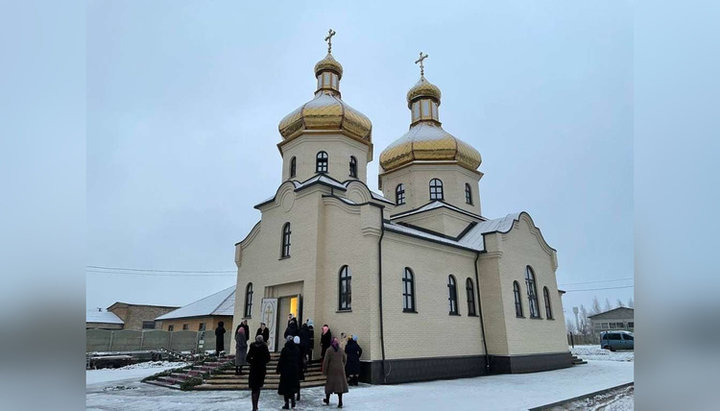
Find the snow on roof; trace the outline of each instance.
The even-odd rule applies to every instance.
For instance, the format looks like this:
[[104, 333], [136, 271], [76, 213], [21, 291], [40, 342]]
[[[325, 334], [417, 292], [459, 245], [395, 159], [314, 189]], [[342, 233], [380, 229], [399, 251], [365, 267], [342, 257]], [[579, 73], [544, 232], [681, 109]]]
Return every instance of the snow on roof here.
[[234, 315], [235, 290], [235, 286], [231, 286], [226, 289], [194, 302], [158, 317], [154, 320], [164, 320], [180, 318], [214, 315]]
[[459, 241], [459, 243], [466, 247], [483, 250], [485, 249], [484, 242], [484, 234], [495, 232], [508, 232], [512, 227], [513, 222], [519, 219], [520, 213], [512, 213], [502, 218], [483, 221], [478, 223], [465, 234]]
[[394, 219], [424, 212], [439, 208], [447, 208], [464, 214], [471, 215], [484, 220], [484, 217], [478, 215], [468, 211], [438, 200], [436, 200], [416, 209], [396, 214], [391, 216], [392, 219]]
[[319, 174], [303, 182], [293, 181], [296, 191], [316, 183], [323, 183], [346, 191], [346, 186], [339, 182], [323, 174]]
[[385, 222], [384, 225], [385, 229], [388, 230], [399, 233], [423, 238], [432, 241], [441, 243], [452, 246], [463, 248], [469, 248], [479, 252], [483, 249], [479, 249], [462, 244], [458, 241], [453, 240], [442, 236], [436, 235], [423, 231], [402, 225], [397, 224], [390, 222]]
[[393, 202], [381, 195], [370, 190], [370, 193], [373, 198], [377, 200], [383, 201], [391, 204], [395, 204]]
[[112, 312], [105, 311], [91, 310], [86, 310], [86, 323], [96, 323], [119, 324], [124, 324], [124, 321]]

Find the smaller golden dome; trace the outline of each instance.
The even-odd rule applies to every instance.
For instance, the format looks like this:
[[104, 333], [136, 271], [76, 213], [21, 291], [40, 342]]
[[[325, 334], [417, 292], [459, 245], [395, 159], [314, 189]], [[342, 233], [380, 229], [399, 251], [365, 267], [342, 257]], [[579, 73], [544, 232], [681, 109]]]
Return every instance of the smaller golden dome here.
[[343, 68], [341, 64], [333, 58], [332, 54], [328, 53], [325, 58], [324, 58], [317, 63], [316, 64], [314, 69], [316, 77], [321, 71], [328, 70], [333, 71], [338, 74], [339, 78], [341, 78], [343, 73]]
[[408, 107], [410, 107], [412, 101], [418, 98], [423, 97], [427, 97], [434, 98], [440, 105], [441, 93], [439, 88], [425, 79], [422, 75], [420, 79], [408, 92], [407, 95]]

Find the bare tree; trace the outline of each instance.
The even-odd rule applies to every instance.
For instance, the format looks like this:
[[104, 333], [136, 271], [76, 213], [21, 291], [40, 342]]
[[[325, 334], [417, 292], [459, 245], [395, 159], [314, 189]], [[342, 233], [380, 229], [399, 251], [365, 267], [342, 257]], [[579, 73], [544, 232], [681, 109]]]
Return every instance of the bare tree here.
[[625, 305], [619, 297], [617, 301], [617, 306], [618, 308], [623, 307], [625, 307]]
[[591, 332], [590, 322], [588, 318], [588, 313], [585, 307], [581, 304], [580, 308], [580, 312], [579, 323], [580, 329], [577, 331], [580, 333], [586, 335], [590, 334]]
[[594, 314], [598, 314], [602, 312], [598, 299], [595, 295], [593, 298], [592, 313]]
[[631, 296], [628, 300], [628, 302], [627, 307], [634, 308], [634, 302], [632, 297]]
[[606, 298], [605, 303], [605, 307], [604, 311], [610, 311], [612, 308], [609, 298]]

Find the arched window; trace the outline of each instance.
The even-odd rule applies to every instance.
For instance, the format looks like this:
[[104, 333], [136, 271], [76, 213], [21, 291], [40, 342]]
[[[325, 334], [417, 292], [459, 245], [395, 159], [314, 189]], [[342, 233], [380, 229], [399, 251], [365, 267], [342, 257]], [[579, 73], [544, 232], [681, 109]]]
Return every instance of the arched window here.
[[252, 283], [248, 283], [247, 288], [246, 286], [245, 301], [245, 306], [244, 317], [246, 318], [251, 318], [252, 306], [253, 287]]
[[290, 164], [290, 178], [292, 178], [296, 176], [296, 157], [293, 156], [291, 159]]
[[404, 270], [404, 274], [402, 279], [403, 283], [403, 312], [416, 312], [415, 300], [414, 295], [414, 277], [413, 273], [410, 268], [406, 267]]
[[513, 289], [514, 299], [515, 305], [516, 317], [524, 317], [521, 299], [521, 293], [519, 284], [516, 280], [513, 283]]
[[349, 165], [349, 176], [355, 178], [357, 178], [357, 161], [355, 157], [351, 155]]
[[468, 306], [468, 316], [476, 316], [476, 311], [474, 297], [475, 293], [474, 292], [474, 286], [472, 280], [469, 278], [467, 278], [466, 283], [467, 302]]
[[404, 185], [402, 184], [398, 184], [395, 191], [396, 195], [396, 205], [400, 205], [405, 204], [405, 192]]
[[340, 269], [339, 276], [339, 310], [351, 310], [351, 274], [347, 264]]
[[448, 278], [448, 290], [449, 312], [450, 315], [459, 315], [458, 311], [457, 300], [457, 289], [455, 277], [451, 275]]
[[473, 204], [472, 199], [472, 193], [470, 185], [467, 182], [465, 185], [465, 195], [466, 203], [471, 205]]
[[282, 258], [290, 257], [290, 245], [291, 229], [289, 221], [283, 227], [282, 247], [281, 256]]
[[434, 178], [429, 182], [430, 198], [432, 200], [443, 200], [444, 196], [443, 195], [443, 184], [440, 179]]
[[328, 170], [328, 155], [325, 151], [321, 151], [317, 153], [316, 160], [316, 172], [319, 173], [326, 173]]
[[529, 305], [530, 318], [540, 318], [538, 302], [534, 272], [532, 270], [530, 266], [526, 266], [526, 282]]
[[545, 307], [546, 311], [546, 318], [548, 319], [553, 319], [549, 291], [547, 287], [544, 287], [543, 290]]

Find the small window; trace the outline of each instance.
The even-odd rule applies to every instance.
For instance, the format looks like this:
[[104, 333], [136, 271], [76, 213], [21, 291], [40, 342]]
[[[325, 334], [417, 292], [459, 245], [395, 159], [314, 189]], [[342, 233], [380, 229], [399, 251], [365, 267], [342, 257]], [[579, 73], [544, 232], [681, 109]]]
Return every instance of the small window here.
[[349, 176], [355, 178], [357, 178], [357, 161], [355, 157], [351, 155], [349, 165]]
[[476, 316], [476, 310], [475, 306], [474, 295], [475, 295], [473, 281], [469, 278], [467, 278], [466, 283], [467, 302], [468, 306], [468, 316]]
[[516, 317], [524, 317], [523, 312], [521, 297], [521, 293], [519, 284], [516, 280], [513, 283], [513, 290], [515, 305]]
[[172, 332], [173, 330], [174, 332], [174, 325], [169, 325], [168, 327], [168, 331]]
[[472, 193], [470, 185], [467, 182], [465, 185], [465, 195], [466, 203], [470, 205], [472, 205], [473, 204], [472, 199]]
[[410, 268], [406, 267], [404, 270], [403, 280], [403, 312], [416, 312], [416, 309], [414, 295], [414, 275]]
[[634, 322], [628, 322], [628, 328], [634, 328]]
[[290, 247], [291, 229], [289, 221], [283, 227], [282, 247], [281, 252], [281, 257], [284, 258], [290, 257]]
[[602, 328], [605, 329], [609, 329], [609, 323], [601, 323]]
[[396, 188], [396, 205], [400, 205], [405, 204], [405, 191], [404, 186], [403, 184], [399, 184]]
[[155, 327], [155, 322], [153, 321], [142, 321], [142, 329], [154, 329]]
[[319, 173], [327, 173], [328, 171], [328, 155], [325, 151], [321, 151], [317, 153], [316, 160], [316, 172]]
[[253, 285], [251, 282], [246, 285], [245, 301], [244, 318], [251, 318], [252, 306], [253, 289]]
[[189, 328], [188, 324], [183, 324], [182, 329], [184, 330], [188, 330]]
[[431, 200], [443, 200], [444, 196], [443, 195], [443, 182], [439, 179], [435, 178], [430, 181], [429, 185], [430, 197]]
[[205, 331], [206, 329], [206, 324], [201, 322], [202, 323], [199, 323], [198, 331]]
[[526, 266], [526, 279], [527, 293], [529, 302], [529, 306], [530, 318], [540, 318], [540, 316], [535, 277], [534, 273], [530, 266]]
[[413, 122], [419, 119], [420, 115], [420, 104], [419, 102], [415, 102], [412, 106], [412, 120]]
[[293, 156], [291, 159], [290, 164], [290, 178], [292, 178], [296, 176], [296, 157]]
[[448, 290], [449, 312], [450, 315], [458, 315], [457, 298], [457, 289], [456, 282], [454, 276], [450, 275], [448, 278], [448, 285], [447, 283]]
[[550, 298], [549, 291], [547, 287], [544, 287], [543, 290], [545, 307], [546, 311], [546, 317], [547, 319], [551, 319], [553, 318]]
[[339, 275], [339, 310], [343, 311], [346, 310], [351, 310], [351, 274], [347, 264], [341, 268]]

